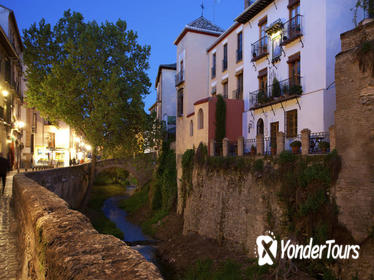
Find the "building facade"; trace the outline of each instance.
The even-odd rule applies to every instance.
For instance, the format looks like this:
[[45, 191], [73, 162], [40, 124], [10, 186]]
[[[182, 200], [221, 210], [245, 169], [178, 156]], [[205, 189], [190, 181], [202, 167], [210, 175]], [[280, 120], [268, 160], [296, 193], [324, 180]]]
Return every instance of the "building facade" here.
[[155, 112], [156, 116], [159, 121], [162, 121], [165, 127], [169, 134], [175, 134], [176, 124], [176, 113], [177, 109], [176, 100], [177, 99], [175, 83], [176, 65], [175, 63], [173, 64], [164, 64], [159, 66], [158, 72], [156, 80], [155, 85], [157, 92], [157, 97], [156, 101], [149, 110], [151, 112]]
[[284, 131], [286, 150], [294, 140], [300, 140], [301, 130], [306, 129], [311, 130], [311, 135], [318, 141], [325, 139], [330, 126], [334, 124], [335, 99], [334, 72], [334, 60], [340, 49], [339, 40], [339, 34], [353, 27], [353, 13], [350, 8], [355, 6], [355, 0], [318, 0], [314, 1], [296, 0], [257, 0], [249, 3], [245, 1], [246, 8], [243, 13], [236, 18], [237, 22], [243, 25], [243, 37], [244, 43], [243, 60], [245, 61], [243, 70], [245, 110], [243, 117], [243, 136], [247, 139], [246, 144], [247, 153], [256, 142], [256, 137], [261, 134], [264, 138], [265, 152], [270, 152], [271, 148], [276, 148], [276, 134]]

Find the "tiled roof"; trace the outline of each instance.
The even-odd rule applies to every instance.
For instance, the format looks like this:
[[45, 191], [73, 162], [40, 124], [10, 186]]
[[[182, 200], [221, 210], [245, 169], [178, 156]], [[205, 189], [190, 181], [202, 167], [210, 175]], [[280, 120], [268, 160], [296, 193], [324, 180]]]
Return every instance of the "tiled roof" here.
[[220, 33], [224, 32], [224, 30], [217, 26], [212, 23], [208, 20], [202, 16], [200, 17], [189, 24], [187, 24], [187, 27], [190, 27], [195, 28], [201, 30], [207, 31], [211, 31], [215, 32]]

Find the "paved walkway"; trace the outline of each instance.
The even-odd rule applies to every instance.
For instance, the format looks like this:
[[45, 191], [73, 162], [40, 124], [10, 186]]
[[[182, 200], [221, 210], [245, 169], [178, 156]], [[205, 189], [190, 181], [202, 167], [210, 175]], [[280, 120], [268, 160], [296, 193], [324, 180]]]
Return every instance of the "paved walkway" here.
[[[12, 193], [12, 188], [13, 176], [17, 172], [13, 171], [8, 173], [6, 185], [5, 190], [3, 195], [0, 194], [0, 279], [5, 280], [16, 279], [16, 277], [18, 266], [18, 259], [16, 233], [17, 228], [14, 213], [13, 206], [11, 205]], [[1, 191], [2, 184], [0, 188]]]

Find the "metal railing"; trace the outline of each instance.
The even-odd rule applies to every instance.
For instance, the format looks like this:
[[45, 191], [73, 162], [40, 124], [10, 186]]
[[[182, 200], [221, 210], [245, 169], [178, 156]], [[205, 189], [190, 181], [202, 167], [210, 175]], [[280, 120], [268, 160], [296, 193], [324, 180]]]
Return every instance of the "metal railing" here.
[[251, 151], [253, 150], [252, 147], [255, 149], [256, 149], [256, 139], [254, 138], [252, 139], [245, 139], [244, 142], [244, 154], [250, 154], [254, 155], [256, 154], [254, 150], [254, 152]]
[[179, 72], [175, 75], [175, 85], [177, 86], [181, 84], [183, 81], [184, 83], [184, 72], [183, 70]]
[[233, 95], [232, 95], [234, 99], [241, 100], [243, 100], [243, 89], [241, 88], [239, 88], [233, 91]]
[[295, 77], [280, 81], [269, 86], [263, 89], [260, 89], [249, 93], [249, 99], [252, 106], [262, 105], [268, 103], [277, 99], [283, 96], [287, 96], [302, 95], [302, 76], [297, 76]]
[[226, 71], [228, 67], [228, 60], [227, 59], [223, 59], [222, 62], [222, 71]]
[[238, 49], [236, 51], [236, 62], [238, 62], [242, 61], [243, 56], [243, 52], [242, 48]]
[[316, 133], [311, 133], [310, 136], [310, 144], [309, 153], [312, 154], [320, 154], [327, 153], [330, 151], [329, 144], [328, 145], [328, 147], [324, 146], [326, 147], [322, 146], [327, 144], [324, 143], [330, 143], [329, 134], [328, 132], [318, 132]]
[[268, 52], [268, 38], [269, 37], [265, 36], [256, 41], [255, 43], [251, 44], [252, 56], [252, 61], [257, 59], [259, 57], [266, 55]]
[[292, 18], [288, 21], [283, 24], [283, 29], [282, 44], [284, 44], [293, 40], [298, 37], [302, 36], [302, 16], [300, 15], [296, 15], [296, 16]]

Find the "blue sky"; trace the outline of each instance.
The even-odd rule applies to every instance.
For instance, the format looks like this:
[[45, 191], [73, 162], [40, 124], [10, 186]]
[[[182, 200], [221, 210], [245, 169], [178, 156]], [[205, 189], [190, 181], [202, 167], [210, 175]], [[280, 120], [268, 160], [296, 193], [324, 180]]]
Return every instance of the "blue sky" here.
[[[186, 24], [201, 16], [201, 0], [190, 0], [186, 1], [178, 0], [161, 0], [157, 1], [145, 0], [141, 1], [129, 0], [107, 0], [103, 1], [93, 0], [66, 0], [62, 1], [54, 0], [2, 0], [1, 4], [14, 10], [20, 31], [28, 27], [34, 22], [39, 22], [43, 17], [48, 22], [54, 24], [62, 16], [64, 11], [70, 8], [75, 11], [81, 12], [86, 19], [100, 22], [107, 21], [114, 22], [120, 18], [126, 21], [129, 28], [137, 31], [140, 44], [147, 44], [151, 46], [150, 67], [148, 73], [152, 83], [151, 92], [145, 99], [145, 108], [147, 112], [149, 107], [154, 103], [156, 97], [155, 93], [154, 84], [156, 77], [159, 64], [166, 64], [175, 62], [176, 58], [176, 47], [172, 44]], [[204, 0], [204, 16], [222, 28], [226, 29], [232, 24], [234, 19], [243, 10], [244, 0]]]

